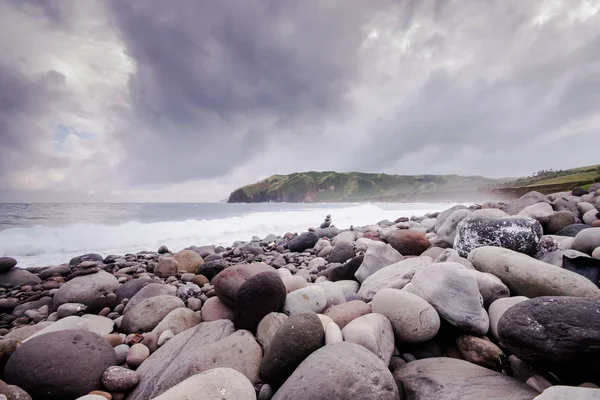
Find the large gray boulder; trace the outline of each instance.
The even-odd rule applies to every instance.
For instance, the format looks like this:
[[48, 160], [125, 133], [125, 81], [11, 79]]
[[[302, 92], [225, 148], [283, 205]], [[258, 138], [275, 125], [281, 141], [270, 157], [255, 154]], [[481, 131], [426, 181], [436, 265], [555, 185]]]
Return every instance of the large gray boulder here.
[[463, 257], [467, 257], [472, 250], [479, 247], [488, 246], [495, 246], [509, 249], [533, 256], [540, 250], [540, 244], [543, 233], [542, 227], [538, 221], [528, 218], [511, 217], [499, 219], [494, 219], [472, 217], [462, 220], [458, 227], [457, 233], [454, 244], [454, 249]]
[[498, 333], [502, 346], [520, 359], [532, 365], [551, 371], [565, 382], [576, 384], [590, 380], [596, 380], [600, 370], [600, 300], [565, 296], [546, 296], [524, 301], [509, 308], [501, 317], [498, 324]]
[[437, 236], [435, 242], [434, 240], [434, 245], [444, 248], [452, 247], [455, 240], [458, 224], [464, 219], [471, 216], [472, 212], [467, 209], [458, 209], [448, 216], [448, 217], [437, 232]]
[[559, 296], [573, 296], [595, 298], [600, 298], [600, 290], [590, 281], [584, 277], [575, 273], [535, 259], [520, 253], [498, 247], [488, 246], [478, 248], [472, 251], [468, 258], [478, 271], [490, 273], [498, 277], [509, 288], [511, 295], [533, 297], [554, 295]]
[[364, 282], [367, 278], [383, 268], [403, 260], [404, 258], [401, 254], [390, 245], [382, 242], [370, 240], [367, 245], [367, 250], [364, 256], [364, 258], [360, 266], [354, 275], [359, 282]]
[[600, 247], [600, 227], [594, 228], [585, 229], [579, 232], [575, 237], [575, 239], [572, 245], [573, 249], [580, 251], [589, 255], [591, 255], [595, 248]]
[[431, 265], [417, 272], [410, 283], [404, 287], [404, 290], [417, 295], [432, 305], [441, 317], [455, 326], [462, 329], [466, 332], [481, 335], [487, 333], [489, 326], [488, 316], [483, 306], [483, 302], [476, 280], [465, 267], [457, 263], [446, 262]]
[[386, 366], [389, 365], [395, 346], [394, 332], [390, 320], [384, 315], [377, 313], [370, 313], [357, 318], [346, 325], [342, 331], [343, 339], [346, 342], [358, 344], [366, 348], [372, 352], [384, 362]]
[[151, 399], [163, 393], [174, 386], [192, 376], [212, 369], [221, 367], [234, 369], [241, 373], [254, 383], [258, 380], [258, 364], [260, 360], [261, 350], [250, 332], [242, 330], [235, 332], [233, 324], [229, 319], [210, 322], [204, 322], [175, 336], [167, 342], [142, 363], [137, 372], [140, 376], [140, 382], [134, 391], [129, 395], [128, 400], [142, 400]]
[[439, 232], [439, 231], [445, 222], [446, 220], [451, 214], [457, 210], [468, 210], [467, 206], [461, 205], [457, 205], [450, 208], [439, 213], [437, 217], [436, 218], [436, 223], [434, 227], [434, 232]]
[[304, 232], [299, 235], [294, 237], [287, 242], [287, 247], [290, 251], [295, 252], [302, 252], [308, 249], [313, 247], [317, 242], [319, 238], [315, 233], [311, 232]]
[[41, 279], [36, 275], [24, 269], [14, 268], [0, 274], [0, 286], [11, 287], [19, 285], [21, 286], [26, 285], [36, 285], [41, 283]]
[[558, 386], [553, 386], [546, 389], [538, 396], [533, 400], [600, 400], [600, 392], [597, 388], [564, 386], [556, 385]]
[[530, 400], [539, 393], [522, 382], [494, 371], [463, 360], [452, 358], [427, 358], [411, 362], [394, 371], [394, 377], [399, 386], [404, 386], [405, 400], [483, 400]]
[[125, 313], [121, 325], [121, 329], [125, 332], [129, 333], [148, 332], [152, 331], [170, 312], [178, 308], [186, 307], [182, 300], [175, 296], [163, 295], [149, 298], [143, 301], [131, 308]]
[[378, 291], [385, 288], [390, 288], [401, 289], [411, 281], [416, 272], [432, 264], [433, 260], [429, 257], [425, 256], [411, 258], [388, 266], [381, 269], [370, 276], [363, 282], [357, 294], [360, 299], [367, 302], [372, 300]]
[[114, 307], [116, 302], [116, 298], [107, 297], [106, 294], [112, 293], [119, 288], [119, 284], [116, 278], [111, 274], [101, 270], [95, 273], [74, 278], [68, 281], [60, 287], [54, 296], [53, 306], [53, 310], [57, 310], [60, 305], [67, 303], [79, 303], [84, 304], [87, 308], [87, 312], [96, 312], [105, 307]]
[[543, 224], [547, 222], [554, 212], [553, 208], [549, 203], [541, 202], [526, 207], [517, 214], [518, 216], [530, 218], [534, 219]]
[[116, 356], [112, 347], [105, 338], [94, 333], [84, 330], [65, 330], [49, 333], [35, 337], [18, 347], [8, 360], [4, 371], [6, 382], [20, 387], [27, 391], [34, 399], [73, 399], [86, 394], [101, 387], [102, 374], [108, 367], [116, 364]]
[[400, 400], [400, 396], [392, 375], [385, 364], [376, 356], [364, 347], [349, 342], [342, 342], [326, 346], [316, 351], [303, 361], [275, 394], [272, 400], [309, 400], [324, 399], [347, 400], [369, 399], [386, 400]]
[[175, 296], [176, 292], [176, 287], [170, 285], [166, 285], [162, 283], [151, 283], [144, 285], [130, 298], [123, 311], [123, 314], [127, 313], [129, 309], [149, 298], [158, 296], [165, 295]]
[[510, 215], [516, 215], [525, 208], [530, 205], [542, 202], [547, 203], [551, 203], [547, 196], [535, 191], [531, 191], [533, 192], [529, 192], [518, 199], [507, 203], [500, 208]]
[[343, 263], [355, 256], [355, 252], [354, 247], [352, 243], [342, 242], [335, 245], [332, 250], [328, 257], [328, 261], [331, 263]]
[[242, 373], [230, 368], [214, 368], [202, 373], [194, 375], [188, 378], [152, 400], [204, 400], [208, 399], [231, 400], [256, 400], [256, 394], [252, 384]]

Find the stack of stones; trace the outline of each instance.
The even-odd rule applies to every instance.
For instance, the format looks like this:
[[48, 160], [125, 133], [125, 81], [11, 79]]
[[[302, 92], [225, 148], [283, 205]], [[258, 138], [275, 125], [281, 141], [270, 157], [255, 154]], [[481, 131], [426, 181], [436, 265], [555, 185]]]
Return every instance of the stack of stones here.
[[14, 258], [0, 258], [0, 397], [10, 399], [126, 399], [130, 400], [221, 399], [251, 400], [374, 399], [391, 400], [452, 399], [600, 399], [600, 329], [600, 187], [547, 196], [533, 191], [512, 202], [453, 207], [436, 214], [406, 217], [343, 231], [331, 226], [330, 215], [319, 229], [234, 243], [231, 247], [195, 246], [173, 254], [164, 245], [156, 252], [105, 256], [86, 254], [59, 266], [19, 269]]

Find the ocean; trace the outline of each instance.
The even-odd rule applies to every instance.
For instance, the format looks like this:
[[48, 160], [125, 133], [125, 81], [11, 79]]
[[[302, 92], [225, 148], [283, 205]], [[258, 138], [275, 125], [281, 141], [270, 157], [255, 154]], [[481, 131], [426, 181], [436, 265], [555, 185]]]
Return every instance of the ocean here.
[[146, 250], [156, 251], [160, 245], [165, 245], [174, 252], [192, 245], [218, 245], [229, 246], [236, 240], [250, 241], [253, 236], [264, 237], [270, 234], [282, 235], [287, 232], [300, 232], [319, 225], [327, 214], [331, 214], [334, 225], [341, 229], [357, 226], [373, 224], [385, 219], [392, 220], [402, 216], [423, 215], [429, 212], [441, 211], [454, 205], [447, 203], [386, 203], [382, 204], [338, 203], [267, 203], [245, 204], [210, 203], [174, 203], [168, 204], [146, 203], [127, 204], [0, 204], [0, 256], [11, 256], [18, 260], [18, 267], [34, 267], [56, 265], [67, 262], [74, 256], [92, 252], [106, 256], [110, 254], [118, 255]]

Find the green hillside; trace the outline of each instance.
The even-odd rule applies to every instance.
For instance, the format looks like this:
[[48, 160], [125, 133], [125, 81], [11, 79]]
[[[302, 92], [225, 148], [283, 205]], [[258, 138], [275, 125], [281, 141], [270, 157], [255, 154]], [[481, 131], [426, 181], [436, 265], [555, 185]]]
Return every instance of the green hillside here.
[[429, 194], [438, 196], [447, 194], [451, 197], [466, 192], [476, 192], [487, 188], [496, 185], [499, 181], [478, 176], [438, 175], [396, 175], [352, 172], [344, 173], [329, 171], [319, 172], [312, 171], [285, 175], [274, 175], [259, 182], [238, 188], [229, 196], [228, 203], [249, 202], [330, 202], [355, 201], [401, 201], [407, 199], [423, 197]]
[[528, 187], [532, 190], [539, 186], [558, 185], [565, 185], [565, 187], [572, 187], [589, 185], [600, 181], [600, 165], [595, 165], [564, 170], [556, 170], [540, 171], [529, 177], [517, 179], [509, 183], [506, 187]]

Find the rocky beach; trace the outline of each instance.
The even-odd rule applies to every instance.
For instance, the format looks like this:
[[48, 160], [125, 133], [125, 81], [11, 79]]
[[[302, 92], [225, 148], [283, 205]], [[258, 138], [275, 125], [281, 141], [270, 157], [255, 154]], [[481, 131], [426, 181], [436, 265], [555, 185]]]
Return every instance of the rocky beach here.
[[425, 215], [400, 215], [368, 225], [339, 229], [332, 214], [302, 232], [277, 233], [224, 247], [200, 244], [172, 253], [167, 247], [125, 255], [84, 254], [61, 265], [22, 269], [10, 255], [0, 258], [0, 399], [89, 400], [121, 399], [134, 400], [267, 400], [370, 399], [393, 400], [457, 399], [564, 400], [600, 399], [600, 183], [587, 188], [547, 195], [532, 191], [513, 201], [458, 206]]

